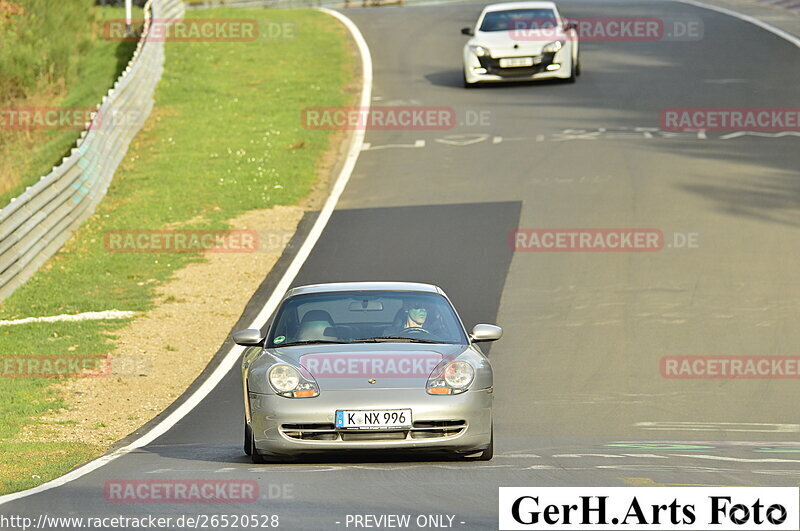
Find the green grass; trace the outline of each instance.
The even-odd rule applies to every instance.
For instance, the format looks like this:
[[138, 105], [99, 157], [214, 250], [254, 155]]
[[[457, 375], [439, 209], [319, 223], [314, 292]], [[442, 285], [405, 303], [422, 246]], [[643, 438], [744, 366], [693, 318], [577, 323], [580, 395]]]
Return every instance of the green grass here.
[[[256, 10], [218, 9], [186, 13], [190, 17], [252, 18], [293, 26], [293, 38], [231, 43], [168, 43], [165, 73], [156, 93], [156, 107], [143, 130], [135, 139], [107, 194], [95, 213], [58, 254], [26, 284], [0, 305], [0, 319], [115, 309], [143, 311], [153, 307], [156, 287], [169, 279], [177, 269], [202, 257], [190, 254], [111, 253], [104, 249], [103, 235], [108, 231], [130, 229], [185, 228], [227, 229], [226, 221], [248, 210], [296, 203], [311, 190], [320, 158], [329, 146], [331, 131], [304, 129], [299, 118], [303, 107], [353, 105], [354, 95], [342, 89], [352, 81], [356, 67], [346, 32], [331, 16], [308, 10]], [[128, 324], [124, 321], [22, 325], [0, 328], [0, 353], [28, 355], [99, 355], [113, 350], [113, 332]], [[5, 452], [21, 425], [61, 403], [47, 401], [50, 380], [10, 379], [0, 382], [0, 410], [5, 431], [0, 432], [0, 452]], [[44, 479], [56, 468], [80, 463], [99, 449], [65, 444], [65, 458], [57, 464], [44, 462], [41, 472], [30, 472]], [[31, 483], [11, 483], [5, 478], [0, 494]], [[33, 460], [38, 450], [31, 450]]]
[[[49, 356], [55, 359], [94, 359], [108, 352], [109, 348], [108, 340], [114, 337], [111, 331], [126, 323], [94, 323], [86, 322], [68, 323], [64, 322], [45, 324], [37, 323], [0, 327], [0, 374], [5, 375], [17, 371], [15, 368], [19, 362], [31, 357]], [[54, 380], [47, 378], [14, 378], [0, 378], [0, 440], [12, 438], [27, 420], [38, 416], [52, 409], [66, 406], [49, 389]], [[6, 360], [10, 361], [10, 368], [6, 370]]]
[[78, 463], [89, 460], [103, 450], [97, 446], [77, 443], [19, 442], [0, 441], [0, 494], [15, 492], [26, 489], [32, 488], [42, 483], [56, 478], [68, 472]]
[[[51, 4], [48, 12], [56, 14], [66, 13], [66, 22], [76, 25], [74, 10], [80, 8], [83, 22], [81, 36], [74, 45], [66, 46], [61, 43], [72, 27], [55, 29], [49, 26], [53, 23], [52, 16], [36, 19], [40, 23], [22, 33], [26, 35], [35, 30], [39, 35], [33, 44], [22, 38], [0, 43], [0, 107], [42, 106], [47, 107], [92, 107], [98, 104], [124, 69], [133, 54], [136, 42], [115, 42], [102, 37], [103, 21], [124, 17], [124, 8], [94, 7], [90, 1], [64, 0], [55, 10]], [[0, 208], [48, 173], [66, 156], [77, 141], [80, 131], [74, 129], [23, 131], [0, 129], [0, 157], [4, 161], [0, 174]], [[38, 74], [35, 80], [23, 81], [19, 76], [33, 75], [39, 63], [47, 58], [58, 61], [49, 72]], [[46, 50], [40, 54], [29, 50], [32, 46]], [[54, 46], [59, 52], [51, 57], [47, 55]], [[34, 3], [38, 10], [43, 2], [38, 0]], [[140, 16], [141, 11], [138, 7], [134, 16]], [[28, 18], [37, 13], [28, 11]]]
[[0, 94], [9, 99], [23, 98], [43, 87], [70, 80], [77, 75], [77, 58], [89, 49], [94, 35], [92, 30], [96, 22], [97, 10], [92, 9], [93, 0], [59, 0], [57, 6], [50, 0], [1, 0], [0, 5], [3, 13], [10, 13], [6, 17], [0, 16], [0, 37], [3, 45], [0, 49]]

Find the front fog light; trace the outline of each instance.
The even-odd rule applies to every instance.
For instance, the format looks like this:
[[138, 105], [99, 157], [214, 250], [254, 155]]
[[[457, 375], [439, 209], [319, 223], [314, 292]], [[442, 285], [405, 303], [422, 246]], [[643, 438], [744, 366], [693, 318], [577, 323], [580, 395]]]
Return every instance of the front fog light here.
[[562, 49], [563, 45], [564, 45], [564, 41], [558, 40], [560, 41], [554, 41], [547, 44], [542, 48], [542, 53], [555, 53]]
[[269, 381], [273, 388], [279, 393], [286, 393], [295, 389], [298, 385], [300, 381], [300, 375], [298, 371], [289, 365], [276, 365], [269, 370]]

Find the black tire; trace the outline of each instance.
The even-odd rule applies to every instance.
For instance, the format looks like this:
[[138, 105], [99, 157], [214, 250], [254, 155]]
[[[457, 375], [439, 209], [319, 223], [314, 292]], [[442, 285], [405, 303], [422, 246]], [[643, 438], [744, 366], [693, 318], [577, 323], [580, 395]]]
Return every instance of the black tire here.
[[493, 428], [492, 428], [489, 445], [481, 454], [477, 459], [479, 461], [490, 461], [493, 457]]
[[[295, 456], [286, 455], [268, 454], [263, 454], [259, 453], [256, 462], [256, 458], [253, 458], [253, 462], [257, 464], [290, 464], [298, 462], [298, 458]], [[254, 450], [254, 455], [256, 453]]]
[[[251, 452], [247, 455], [250, 455], [252, 463], [257, 464], [264, 464], [268, 462], [258, 451], [255, 445], [254, 436], [251, 429], [246, 429], [246, 432], [249, 433], [249, 444]], [[247, 445], [244, 447], [247, 448]]]
[[251, 459], [252, 463], [257, 464], [266, 464], [267, 462], [262, 455], [258, 453], [258, 451], [254, 448], [252, 453], [251, 455]]
[[294, 457], [283, 456], [267, 454], [261, 454], [257, 449], [255, 445], [252, 429], [246, 424], [245, 427], [245, 443], [244, 445], [245, 453], [251, 457], [252, 464], [267, 464], [288, 463], [296, 461]]
[[564, 82], [570, 83], [574, 83], [576, 82], [577, 72], [578, 66], [577, 61], [571, 61], [571, 70], [570, 77], [566, 78]]
[[250, 427], [245, 420], [244, 435], [244, 451], [246, 455], [251, 456], [253, 447], [253, 436]]
[[467, 79], [466, 78], [466, 74], [462, 72], [462, 75], [463, 87], [467, 89], [473, 88], [478, 84], [476, 83], [468, 83]]

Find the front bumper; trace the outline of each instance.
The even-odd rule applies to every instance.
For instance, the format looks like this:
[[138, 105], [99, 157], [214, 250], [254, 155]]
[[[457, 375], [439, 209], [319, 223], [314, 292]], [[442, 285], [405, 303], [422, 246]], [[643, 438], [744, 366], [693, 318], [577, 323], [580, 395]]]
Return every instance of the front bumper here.
[[546, 72], [548, 67], [554, 63], [554, 59], [555, 53], [548, 53], [533, 57], [535, 64], [529, 67], [520, 67], [504, 68], [500, 66], [501, 59], [484, 56], [478, 58], [481, 67], [486, 70], [486, 74], [506, 78], [527, 77]]
[[[490, 444], [492, 419], [492, 389], [471, 390], [459, 395], [428, 395], [424, 389], [371, 389], [346, 391], [323, 391], [320, 396], [308, 399], [289, 399], [273, 395], [249, 393], [250, 421], [256, 449], [262, 454], [293, 455], [340, 450], [403, 449], [422, 449], [469, 453], [485, 449]], [[412, 430], [337, 430], [334, 424], [335, 410], [340, 409], [396, 409], [411, 408], [413, 425]]]
[[486, 56], [479, 57], [470, 52], [465, 58], [464, 74], [467, 83], [486, 82], [496, 82], [519, 81], [537, 79], [559, 78], [564, 79], [569, 77], [571, 73], [571, 61], [569, 53], [565, 49], [556, 53], [547, 53], [537, 56], [533, 56], [535, 63], [529, 67], [514, 67], [506, 68], [500, 67], [500, 59]]

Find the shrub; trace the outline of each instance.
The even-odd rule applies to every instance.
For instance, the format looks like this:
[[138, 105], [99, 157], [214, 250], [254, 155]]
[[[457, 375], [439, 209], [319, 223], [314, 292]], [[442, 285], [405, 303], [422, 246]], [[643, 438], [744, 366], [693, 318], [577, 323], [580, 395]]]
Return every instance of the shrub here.
[[62, 86], [68, 84], [75, 75], [78, 56], [97, 35], [99, 15], [91, 0], [61, 0], [57, 3], [49, 0], [0, 0], [0, 105], [31, 95], [46, 86]]

